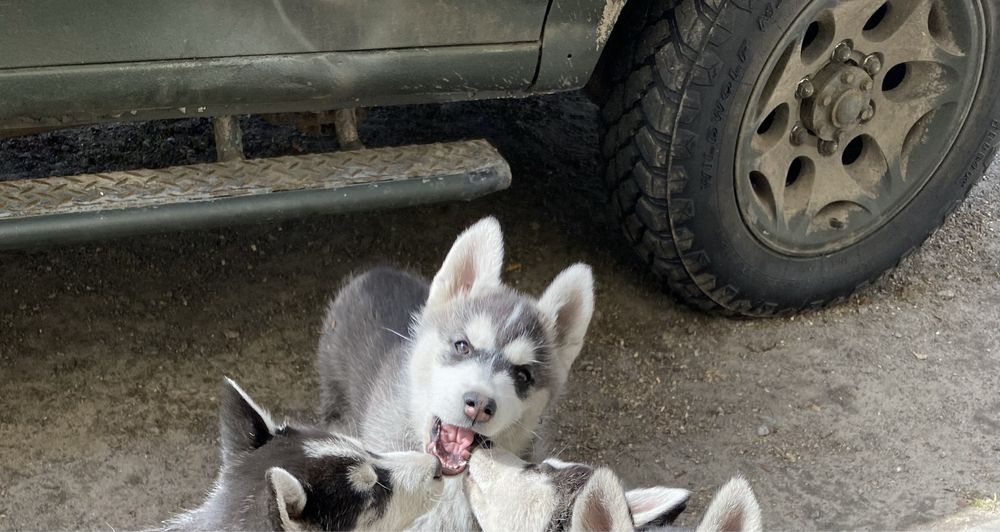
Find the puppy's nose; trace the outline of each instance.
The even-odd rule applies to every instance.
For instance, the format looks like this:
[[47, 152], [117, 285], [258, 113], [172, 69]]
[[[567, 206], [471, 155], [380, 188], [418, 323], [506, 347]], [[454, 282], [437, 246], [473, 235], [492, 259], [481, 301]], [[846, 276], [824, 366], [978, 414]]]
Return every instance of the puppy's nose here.
[[476, 392], [468, 392], [463, 395], [463, 399], [465, 404], [464, 410], [465, 416], [474, 422], [488, 422], [496, 412], [496, 403], [492, 398], [486, 397]]

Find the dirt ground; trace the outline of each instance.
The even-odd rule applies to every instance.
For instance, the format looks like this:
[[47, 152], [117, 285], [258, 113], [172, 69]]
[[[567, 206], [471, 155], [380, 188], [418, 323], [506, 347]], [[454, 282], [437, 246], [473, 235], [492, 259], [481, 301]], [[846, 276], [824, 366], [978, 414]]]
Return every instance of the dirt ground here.
[[[125, 529], [151, 526], [199, 502], [212, 482], [217, 464], [216, 395], [224, 374], [236, 378], [261, 403], [280, 415], [310, 420], [317, 401], [313, 357], [323, 305], [347, 273], [380, 263], [404, 264], [430, 276], [460, 229], [486, 214], [497, 215], [506, 231], [509, 283], [537, 295], [560, 269], [578, 260], [593, 264], [598, 284], [597, 313], [550, 432], [553, 455], [612, 465], [632, 487], [662, 482], [696, 492], [683, 521], [693, 525], [713, 490], [739, 471], [755, 488], [768, 529], [895, 529], [919, 527], [960, 511], [993, 508], [1000, 483], [1000, 167], [996, 163], [958, 214], [897, 271], [840, 307], [790, 318], [754, 321], [723, 319], [690, 311], [667, 296], [634, 260], [604, 208], [596, 149], [596, 109], [577, 95], [536, 99], [373, 110], [362, 134], [371, 146], [471, 137], [488, 137], [509, 158], [515, 176], [512, 189], [475, 202], [152, 236], [0, 254], [0, 529]], [[209, 160], [213, 150], [205, 121], [96, 127], [0, 142], [0, 174], [19, 177]], [[247, 119], [249, 152], [258, 155], [333, 148], [333, 141], [306, 137]]]

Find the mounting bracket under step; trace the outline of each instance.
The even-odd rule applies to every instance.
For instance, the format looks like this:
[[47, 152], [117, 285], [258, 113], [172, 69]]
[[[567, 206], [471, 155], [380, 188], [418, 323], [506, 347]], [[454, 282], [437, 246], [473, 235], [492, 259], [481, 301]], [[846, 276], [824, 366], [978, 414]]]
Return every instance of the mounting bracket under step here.
[[407, 206], [447, 200], [470, 200], [508, 187], [511, 180], [509, 165], [485, 139], [458, 142], [356, 150], [261, 159], [236, 159], [215, 163], [48, 178], [0, 181], [0, 248], [26, 247], [51, 243], [277, 219], [316, 213], [334, 213]]

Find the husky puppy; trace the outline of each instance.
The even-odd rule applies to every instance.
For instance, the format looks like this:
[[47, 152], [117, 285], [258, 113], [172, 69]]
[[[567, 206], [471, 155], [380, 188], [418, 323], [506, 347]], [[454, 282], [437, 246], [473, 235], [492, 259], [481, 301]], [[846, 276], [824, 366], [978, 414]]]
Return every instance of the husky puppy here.
[[298, 530], [401, 529], [433, 507], [443, 488], [440, 465], [436, 459], [424, 453], [406, 452], [376, 454], [366, 450], [353, 438], [306, 426], [275, 425], [267, 411], [259, 407], [233, 380], [227, 379], [220, 398], [221, 468], [214, 487], [202, 505], [165, 523], [164, 530]]
[[[593, 282], [590, 267], [578, 263], [560, 273], [537, 301], [501, 283], [503, 244], [499, 223], [493, 218], [484, 218], [458, 237], [430, 284], [411, 274], [391, 269], [374, 269], [349, 280], [329, 306], [319, 344], [317, 365], [321, 384], [322, 413], [328, 422], [355, 426], [365, 444], [374, 449], [422, 450], [438, 458], [447, 476], [464, 472], [474, 444], [484, 438], [523, 457], [531, 451], [540, 422], [560, 392], [581, 349], [594, 307]], [[446, 483], [442, 504], [417, 525], [421, 528], [466, 529], [474, 527], [459, 481]]]
[[[527, 531], [562, 531], [680, 530], [669, 525], [685, 508], [690, 493], [682, 489], [659, 487], [625, 491], [620, 480], [610, 469], [548, 459], [539, 464], [528, 463], [500, 449], [479, 449], [472, 454], [466, 482], [470, 505], [483, 530], [487, 532], [512, 530]], [[714, 497], [696, 532], [758, 532], [762, 529], [758, 504], [747, 482], [740, 477], [734, 477]]]

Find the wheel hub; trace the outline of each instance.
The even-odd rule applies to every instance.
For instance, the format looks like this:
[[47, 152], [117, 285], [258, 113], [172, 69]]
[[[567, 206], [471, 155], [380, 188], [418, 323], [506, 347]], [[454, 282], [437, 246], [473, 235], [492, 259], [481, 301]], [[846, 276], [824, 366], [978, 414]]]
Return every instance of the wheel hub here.
[[913, 0], [909, 2], [810, 0], [777, 44], [754, 85], [743, 119], [735, 160], [737, 201], [747, 227], [767, 246], [790, 256], [812, 256], [839, 251], [860, 241], [890, 221], [922, 189], [949, 150], [970, 109], [983, 72], [985, 41], [981, 0], [938, 0]]
[[831, 63], [822, 68], [812, 81], [815, 88], [813, 96], [803, 99], [801, 110], [801, 120], [811, 133], [825, 141], [841, 141], [843, 137], [854, 131], [864, 122], [871, 118], [872, 98], [873, 79], [865, 69], [850, 63], [841, 64]]

